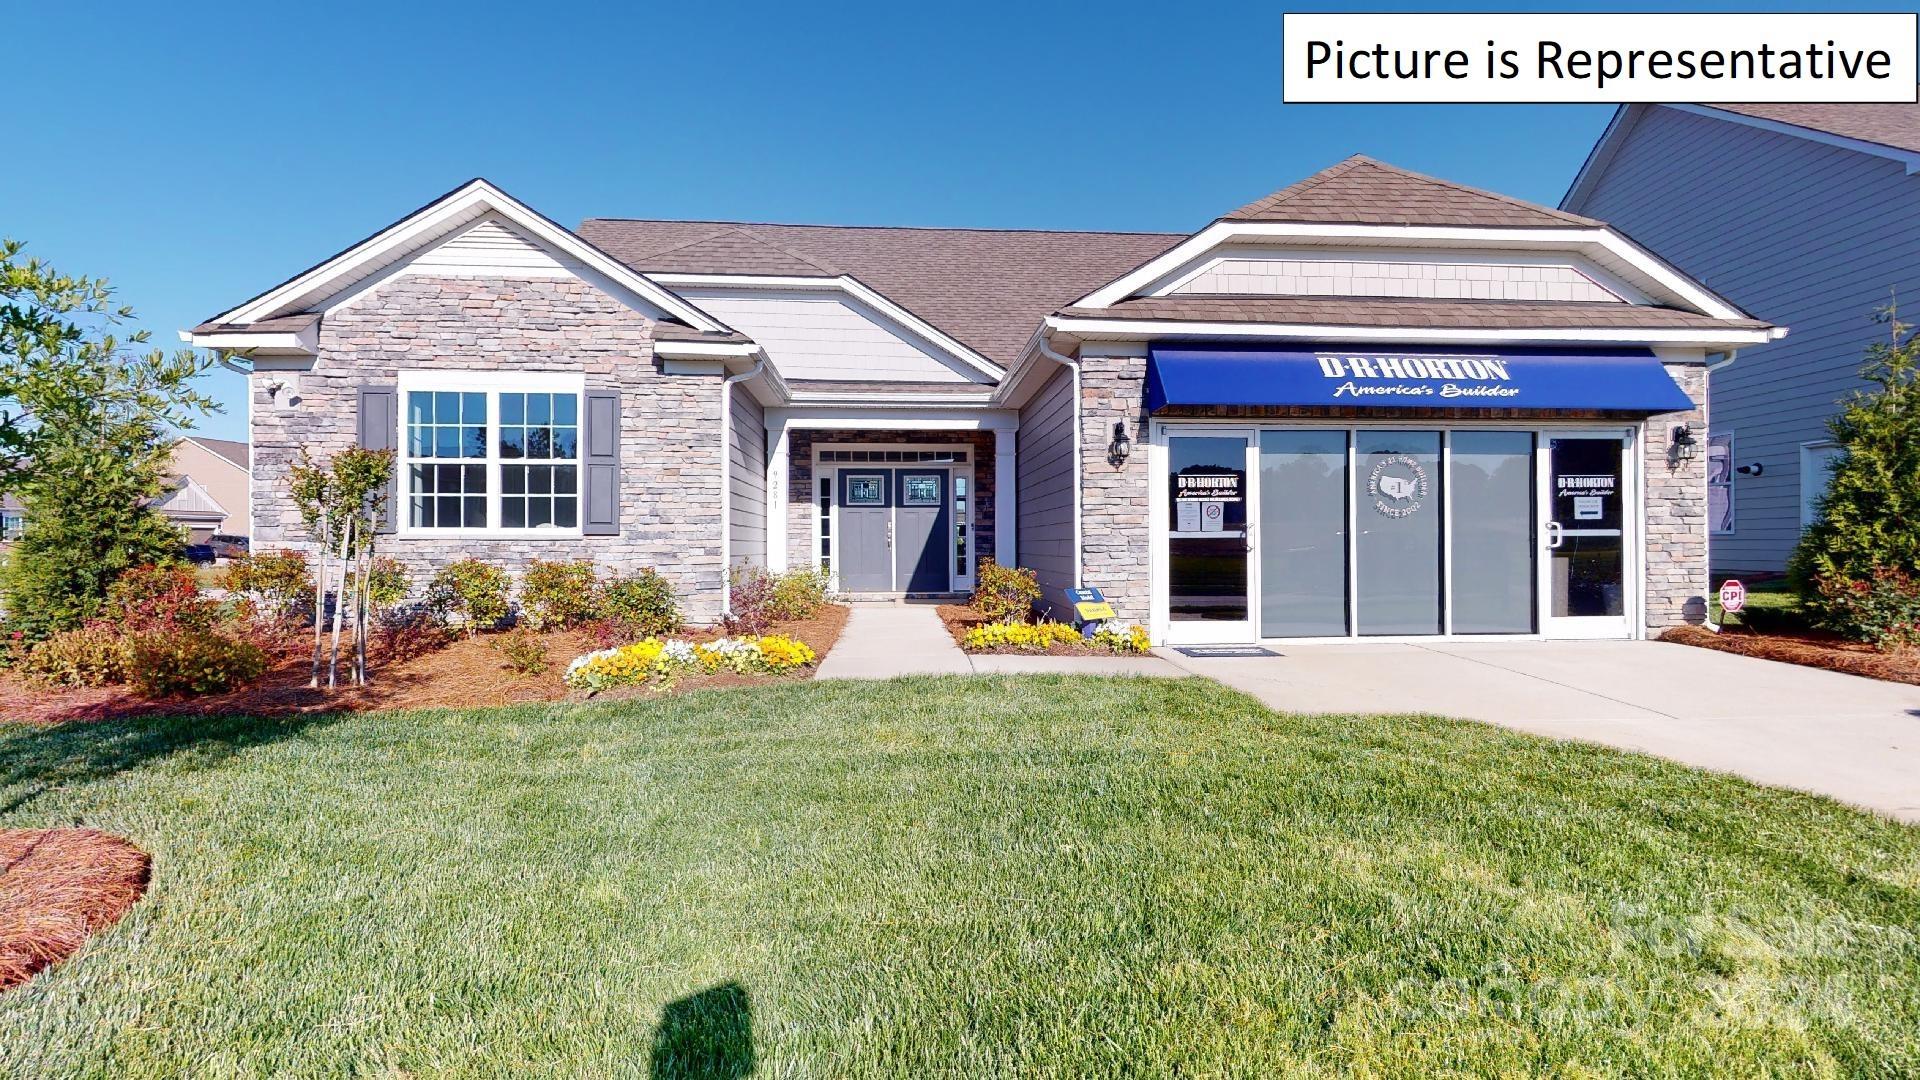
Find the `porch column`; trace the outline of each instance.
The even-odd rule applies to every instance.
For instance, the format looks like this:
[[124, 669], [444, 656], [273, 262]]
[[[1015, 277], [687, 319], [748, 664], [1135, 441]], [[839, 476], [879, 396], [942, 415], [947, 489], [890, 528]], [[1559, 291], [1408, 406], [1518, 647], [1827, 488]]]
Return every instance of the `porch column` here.
[[770, 572], [778, 574], [788, 570], [787, 517], [789, 454], [789, 443], [786, 419], [771, 419], [767, 421], [767, 444], [769, 448], [766, 483], [767, 531], [767, 565]]
[[1016, 456], [1017, 429], [1003, 427], [995, 429], [995, 560], [1002, 566], [1018, 566], [1016, 511], [1018, 502]]

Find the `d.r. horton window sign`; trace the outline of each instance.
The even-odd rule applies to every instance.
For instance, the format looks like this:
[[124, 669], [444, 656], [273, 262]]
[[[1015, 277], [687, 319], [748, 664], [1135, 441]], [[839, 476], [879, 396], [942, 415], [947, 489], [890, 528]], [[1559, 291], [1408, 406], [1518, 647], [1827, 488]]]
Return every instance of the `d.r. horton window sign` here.
[[1390, 454], [1378, 459], [1373, 466], [1368, 478], [1368, 494], [1373, 499], [1375, 511], [1387, 517], [1404, 518], [1418, 512], [1427, 498], [1430, 488], [1429, 477], [1425, 468], [1416, 458], [1403, 454]]

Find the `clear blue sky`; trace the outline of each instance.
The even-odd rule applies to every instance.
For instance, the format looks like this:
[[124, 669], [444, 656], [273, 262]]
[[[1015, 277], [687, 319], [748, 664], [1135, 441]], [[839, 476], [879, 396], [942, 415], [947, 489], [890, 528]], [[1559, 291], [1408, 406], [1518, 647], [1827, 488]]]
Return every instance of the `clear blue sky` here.
[[[159, 341], [288, 277], [473, 176], [483, 175], [565, 225], [587, 216], [683, 217], [817, 223], [1186, 230], [1354, 152], [1535, 201], [1556, 202], [1612, 112], [1600, 106], [1282, 106], [1279, 96], [1280, 4], [831, 4], [770, 3], [319, 4], [278, 12], [276, 4], [62, 4], [14, 2], [4, 12], [9, 86], [32, 99], [7, 110], [8, 167], [0, 170], [0, 230], [66, 271], [108, 276]], [[229, 407], [204, 423], [205, 434], [245, 438], [242, 380], [220, 372], [210, 387]], [[1290, 5], [1292, 10], [1354, 10], [1351, 3]], [[1744, 1], [1729, 10], [1806, 8]]]

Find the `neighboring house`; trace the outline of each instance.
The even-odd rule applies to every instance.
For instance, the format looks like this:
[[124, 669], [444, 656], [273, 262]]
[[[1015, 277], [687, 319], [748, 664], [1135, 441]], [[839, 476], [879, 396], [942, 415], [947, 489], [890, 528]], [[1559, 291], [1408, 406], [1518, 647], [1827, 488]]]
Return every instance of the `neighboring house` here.
[[249, 536], [251, 526], [251, 499], [248, 443], [189, 435], [176, 441], [172, 450], [170, 491], [154, 503], [157, 509], [188, 531], [190, 543], [206, 543], [213, 535]]
[[1889, 332], [1873, 315], [1894, 300], [1920, 305], [1920, 109], [1914, 104], [1731, 104], [1727, 105], [1629, 105], [1619, 110], [1562, 202], [1565, 210], [1600, 217], [1723, 296], [1794, 328], [1785, 340], [1747, 351], [1714, 377], [1711, 404], [1715, 503], [1712, 566], [1720, 575], [1780, 572], [1826, 486], [1828, 464], [1837, 454], [1825, 426], [1842, 398], [1865, 385], [1858, 376], [1868, 345]]
[[986, 557], [1035, 568], [1057, 613], [1070, 586], [1093, 586], [1160, 643], [1237, 643], [1282, 638], [1635, 635], [1705, 615], [1705, 412], [1708, 359], [1779, 335], [1596, 221], [1353, 158], [1222, 217], [1193, 235], [807, 226], [592, 218], [571, 232], [478, 179], [186, 334], [194, 344], [250, 359], [254, 542], [260, 550], [307, 541], [285, 488], [291, 461], [356, 445], [397, 450], [400, 465], [383, 545], [417, 575], [469, 555], [521, 570], [533, 559], [591, 559], [613, 573], [655, 567], [674, 582], [692, 619], [723, 614], [725, 567], [823, 565], [842, 593], [964, 593]]
[[[186, 531], [189, 543], [204, 544], [214, 535], [248, 536], [251, 523], [251, 494], [247, 443], [194, 436], [177, 439], [171, 450], [167, 491], [154, 501], [152, 506]], [[25, 509], [13, 495], [0, 496], [0, 542], [17, 539], [25, 526]]]

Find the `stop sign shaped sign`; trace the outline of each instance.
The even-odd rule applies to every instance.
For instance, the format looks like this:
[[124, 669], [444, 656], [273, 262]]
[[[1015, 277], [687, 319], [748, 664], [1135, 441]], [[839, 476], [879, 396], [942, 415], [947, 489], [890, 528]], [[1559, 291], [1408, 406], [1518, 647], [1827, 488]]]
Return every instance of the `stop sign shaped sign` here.
[[1746, 597], [1746, 591], [1742, 582], [1736, 579], [1728, 579], [1720, 586], [1719, 597], [1723, 611], [1729, 613], [1737, 613], [1743, 609]]

